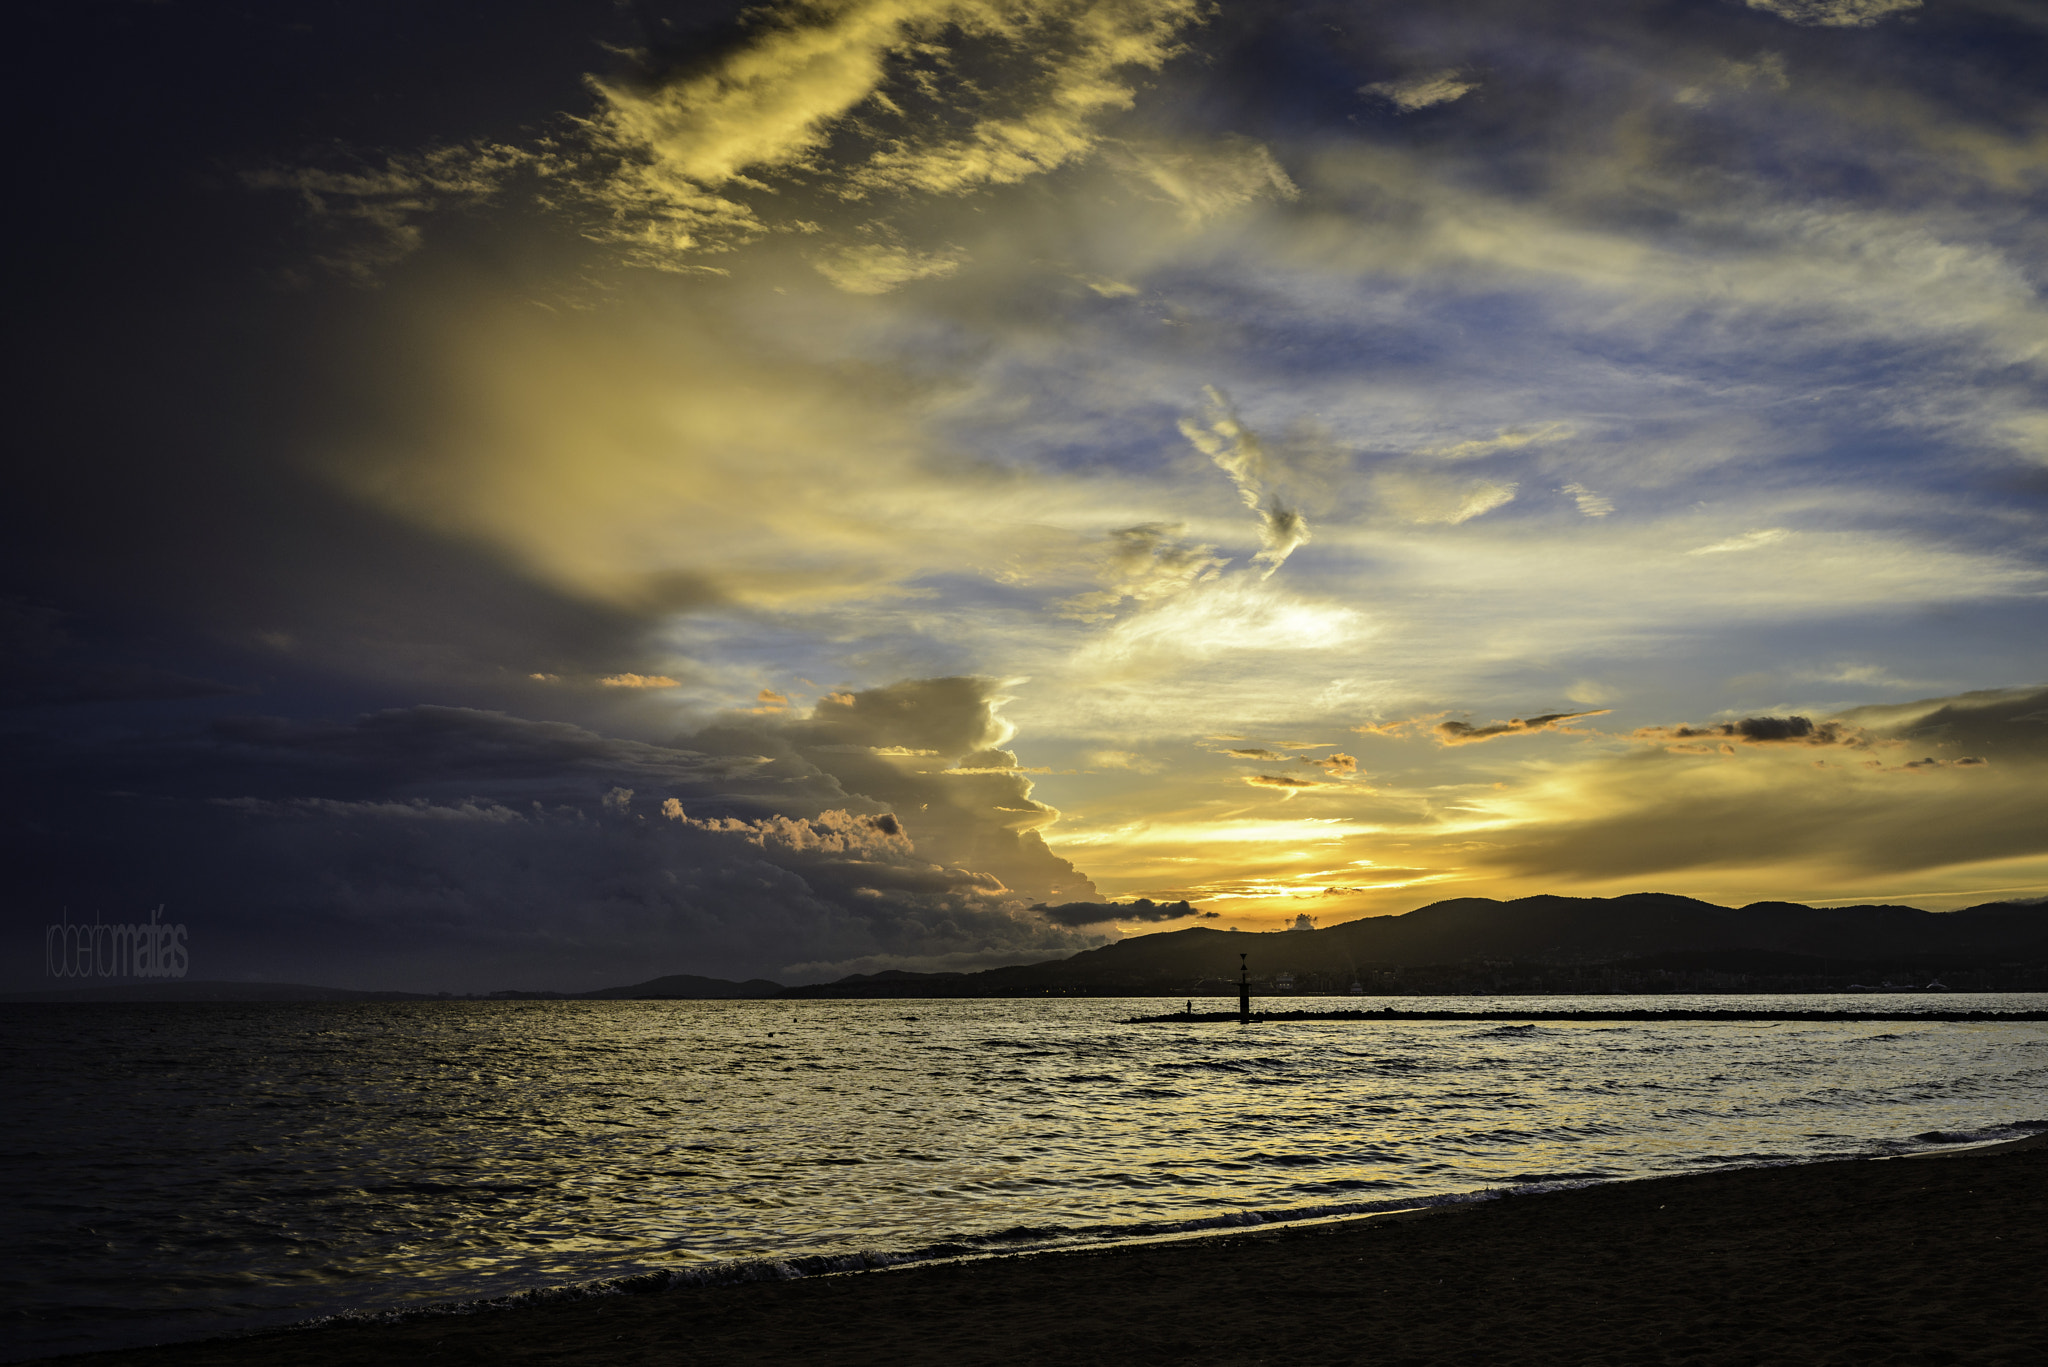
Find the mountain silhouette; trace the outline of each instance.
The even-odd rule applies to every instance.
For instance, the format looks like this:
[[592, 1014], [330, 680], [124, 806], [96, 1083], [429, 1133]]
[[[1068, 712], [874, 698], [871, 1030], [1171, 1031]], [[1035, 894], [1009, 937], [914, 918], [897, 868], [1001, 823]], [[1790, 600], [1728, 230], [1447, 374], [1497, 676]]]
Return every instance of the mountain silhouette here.
[[[1328, 990], [1341, 990], [1350, 981], [1418, 969], [1522, 968], [1532, 990], [1601, 990], [1595, 982], [1572, 981], [1569, 969], [1617, 965], [1641, 973], [1705, 972], [1781, 978], [1829, 974], [1848, 979], [1896, 964], [1901, 972], [1954, 972], [1958, 967], [2035, 966], [2048, 959], [2048, 904], [1999, 902], [1941, 914], [1892, 904], [1822, 907], [1772, 901], [1731, 908], [1672, 894], [1641, 893], [1608, 899], [1542, 895], [1508, 901], [1471, 897], [1443, 901], [1400, 915], [1360, 919], [1321, 929], [1256, 933], [1197, 927], [1134, 937], [1056, 961], [963, 974], [872, 975], [788, 990], [786, 996], [1032, 995], [1044, 992], [1191, 991], [1235, 977], [1242, 952], [1256, 981], [1285, 972]], [[1406, 990], [1472, 990], [1479, 986], [1470, 971], [1403, 983]]]

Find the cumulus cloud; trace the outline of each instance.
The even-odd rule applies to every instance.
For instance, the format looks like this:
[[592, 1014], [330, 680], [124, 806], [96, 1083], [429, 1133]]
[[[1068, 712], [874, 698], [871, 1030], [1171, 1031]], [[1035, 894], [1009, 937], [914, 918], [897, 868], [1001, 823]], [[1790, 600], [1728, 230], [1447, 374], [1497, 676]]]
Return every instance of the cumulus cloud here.
[[1359, 93], [1378, 97], [1403, 114], [1454, 101], [1478, 87], [1478, 81], [1463, 76], [1457, 69], [1445, 69], [1366, 85], [1360, 88]]
[[1220, 752], [1237, 758], [1266, 761], [1279, 761], [1286, 757], [1276, 752], [1263, 748], [1231, 748]]
[[1442, 745], [1461, 745], [1544, 731], [1570, 731], [1562, 724], [1576, 719], [1607, 714], [1612, 709], [1596, 709], [1587, 711], [1539, 715], [1479, 726], [1456, 720], [1443, 721], [1432, 727], [1432, 733]]
[[666, 675], [645, 675], [628, 672], [599, 678], [598, 683], [603, 687], [633, 689], [663, 689], [679, 687], [679, 681]]
[[1342, 752], [1338, 752], [1322, 758], [1302, 758], [1300, 762], [1322, 768], [1333, 777], [1351, 776], [1359, 773], [1356, 757]]
[[1188, 919], [1219, 919], [1219, 914], [1194, 907], [1186, 899], [1165, 904], [1139, 897], [1128, 903], [1068, 903], [1055, 906], [1036, 904], [1030, 909], [1056, 925], [1078, 927], [1123, 922], [1154, 923]]
[[[662, 817], [700, 830], [729, 833], [761, 848], [840, 854], [868, 859], [895, 860], [912, 857], [915, 848], [895, 813], [855, 814], [840, 810], [828, 810], [808, 819], [774, 816], [755, 819], [721, 818], [696, 819], [688, 816], [679, 799], [672, 797], [663, 800], [660, 810]], [[968, 874], [968, 879], [999, 890], [1000, 884], [985, 875]], [[621, 811], [628, 809], [632, 793], [621, 789], [626, 800], [614, 805]]]

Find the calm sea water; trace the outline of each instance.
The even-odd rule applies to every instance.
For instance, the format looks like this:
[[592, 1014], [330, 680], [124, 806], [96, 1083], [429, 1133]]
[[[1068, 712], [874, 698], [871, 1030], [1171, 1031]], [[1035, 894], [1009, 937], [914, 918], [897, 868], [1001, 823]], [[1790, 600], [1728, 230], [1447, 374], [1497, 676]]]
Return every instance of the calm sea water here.
[[[0, 1006], [6, 1124], [0, 1143], [0, 1340], [11, 1358], [199, 1336], [353, 1310], [479, 1297], [657, 1269], [723, 1271], [733, 1260], [1034, 1247], [1248, 1219], [1323, 1213], [1513, 1186], [1929, 1148], [1931, 1131], [1996, 1139], [2048, 1118], [2048, 1024], [1585, 1023], [1514, 1029], [1472, 1022], [1358, 1022], [1120, 1026], [1160, 1001], [1032, 1001]], [[1663, 1006], [2042, 1009], [2044, 997], [1660, 998]], [[1520, 998], [1523, 1009], [1634, 1007], [1643, 999]], [[1418, 1007], [1512, 1008], [1511, 1000], [1433, 998]]]

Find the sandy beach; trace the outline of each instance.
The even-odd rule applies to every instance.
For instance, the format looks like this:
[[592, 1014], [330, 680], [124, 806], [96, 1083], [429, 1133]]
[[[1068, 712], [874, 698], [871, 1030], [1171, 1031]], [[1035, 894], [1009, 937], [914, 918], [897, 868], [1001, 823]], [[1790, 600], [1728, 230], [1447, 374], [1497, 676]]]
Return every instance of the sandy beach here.
[[1345, 1363], [1424, 1364], [2036, 1364], [2048, 1360], [2048, 1135], [2009, 1144], [1884, 1161], [1846, 1161], [1648, 1180], [1336, 1223], [1100, 1250], [1005, 1258], [793, 1281], [601, 1298], [391, 1323], [355, 1323], [65, 1359], [105, 1367], [403, 1362], [575, 1364], [961, 1364], [1044, 1362], [1178, 1364]]

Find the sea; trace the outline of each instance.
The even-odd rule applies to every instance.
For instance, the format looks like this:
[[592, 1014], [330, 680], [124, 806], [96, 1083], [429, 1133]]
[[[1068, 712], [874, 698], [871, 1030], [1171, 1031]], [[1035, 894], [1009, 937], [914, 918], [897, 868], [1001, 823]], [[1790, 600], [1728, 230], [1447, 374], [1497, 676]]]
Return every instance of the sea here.
[[[1658, 1008], [1898, 1011], [1898, 1021], [1316, 1021], [1123, 1023], [1179, 1005], [1153, 999], [0, 1005], [0, 1345], [7, 1360], [203, 1337], [332, 1317], [461, 1308], [492, 1300], [746, 1281], [1345, 1216], [1655, 1175], [1924, 1151], [2048, 1130], [2048, 1022], [1916, 1022], [1913, 1011], [2044, 1010], [2048, 994], [1788, 998], [1659, 996]], [[1483, 1011], [1640, 1009], [1645, 998], [1371, 998], [1371, 1007]], [[1353, 1000], [1307, 998], [1290, 1007], [1352, 1009]]]

